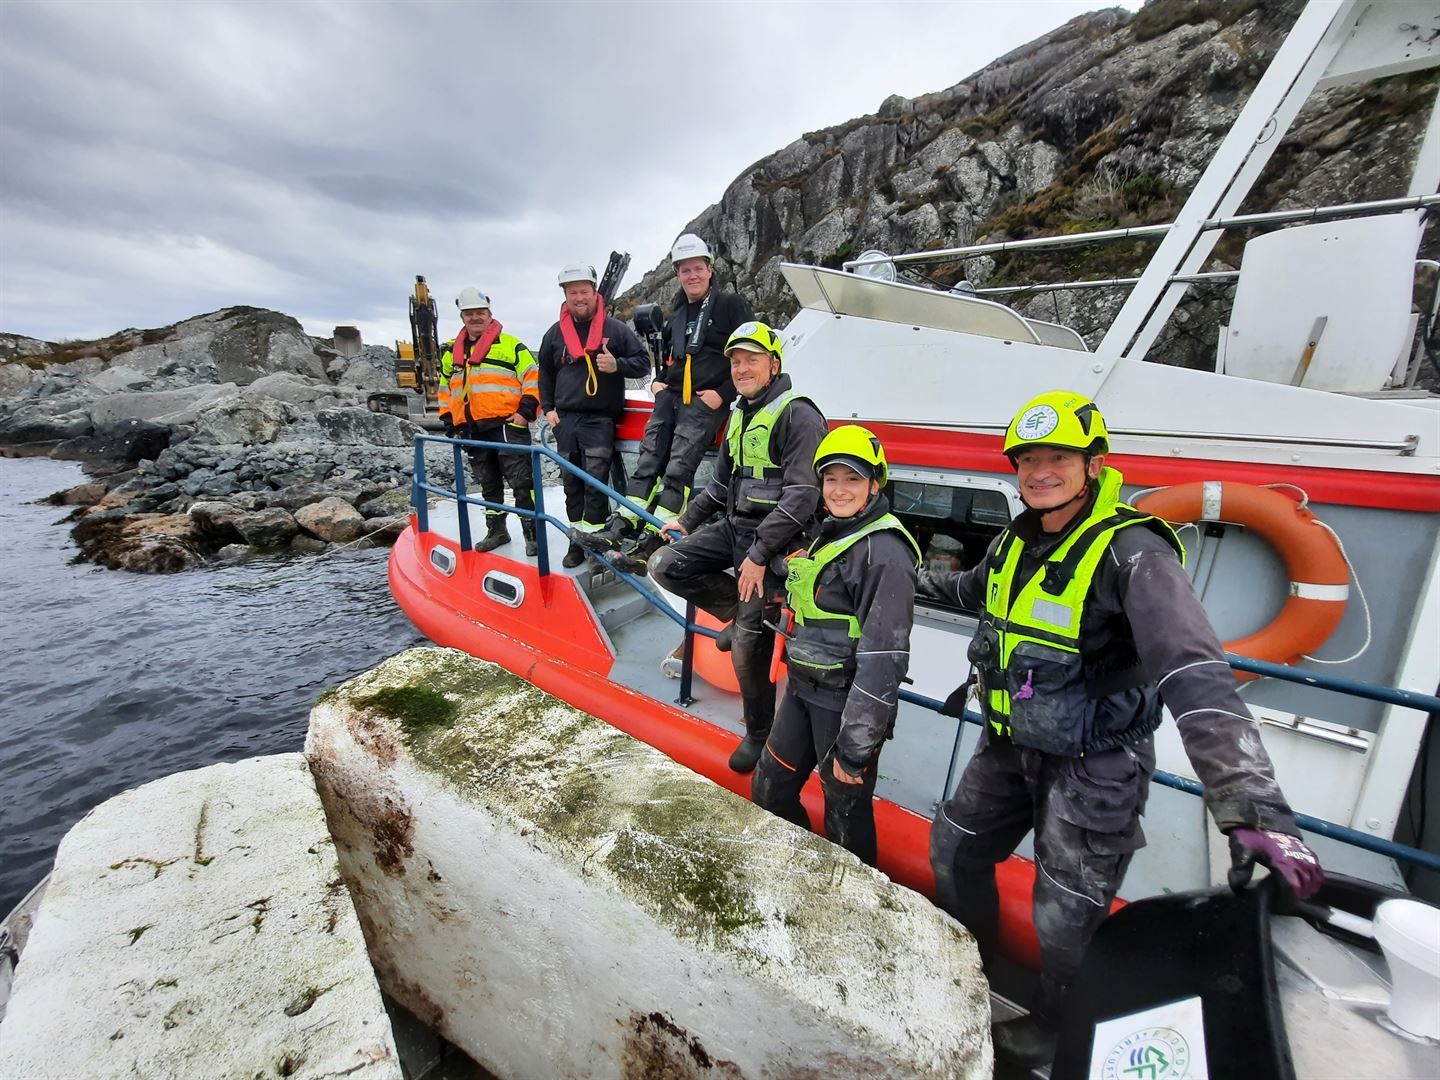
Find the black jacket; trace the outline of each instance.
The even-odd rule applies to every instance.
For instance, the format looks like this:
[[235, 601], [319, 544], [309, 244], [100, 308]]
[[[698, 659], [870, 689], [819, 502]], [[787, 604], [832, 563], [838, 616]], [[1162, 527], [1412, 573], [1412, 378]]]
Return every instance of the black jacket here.
[[[1119, 530], [1098, 567], [1086, 602], [1080, 632], [1082, 656], [1134, 649], [1151, 693], [1158, 692], [1174, 718], [1188, 757], [1204, 787], [1205, 800], [1218, 827], [1224, 830], [1243, 825], [1300, 835], [1259, 735], [1258, 725], [1236, 692], [1234, 678], [1216, 634], [1175, 552], [1164, 539], [1147, 528], [1136, 526]], [[972, 569], [959, 572], [920, 571], [920, 594], [937, 596], [972, 610], [983, 610], [988, 557]], [[1035, 567], [1066, 534], [1039, 533], [1037, 514], [1026, 509], [1011, 526], [1026, 545], [1021, 567]]]
[[[729, 374], [729, 362], [723, 350], [730, 336], [740, 325], [753, 319], [751, 308], [744, 299], [734, 292], [719, 290], [715, 294], [709, 315], [709, 323], [698, 354], [692, 357], [692, 392], [714, 388], [727, 403], [737, 396]], [[684, 366], [689, 304], [682, 289], [678, 291], [672, 303], [672, 313], [667, 324], [669, 355], [661, 378], [669, 388], [677, 392], [683, 389]]]
[[[738, 517], [731, 520], [737, 530], [756, 534], [746, 555], [751, 561], [765, 566], [774, 556], [787, 554], [815, 521], [820, 494], [813, 463], [816, 450], [828, 431], [827, 421], [809, 400], [796, 400], [781, 413], [772, 432], [772, 445], [778, 448], [771, 458], [783, 468], [782, 492], [775, 508], [762, 518]], [[694, 497], [678, 521], [691, 533], [715, 514], [727, 512], [733, 469], [728, 442], [722, 444], [720, 459], [707, 486]], [[792, 387], [789, 375], [781, 373], [754, 402], [738, 397], [735, 409], [742, 419]]]
[[[625, 408], [625, 379], [645, 376], [650, 370], [649, 355], [643, 343], [630, 327], [617, 319], [607, 316], [605, 320], [604, 335], [617, 362], [617, 372], [611, 373], [597, 372], [597, 391], [593, 398], [586, 393], [589, 371], [583, 359], [577, 361], [568, 354], [558, 321], [545, 334], [536, 357], [539, 368], [538, 376], [541, 410], [547, 412], [554, 410], [562, 414], [598, 414], [617, 418]], [[588, 321], [576, 323], [576, 331], [583, 344], [591, 326]]]

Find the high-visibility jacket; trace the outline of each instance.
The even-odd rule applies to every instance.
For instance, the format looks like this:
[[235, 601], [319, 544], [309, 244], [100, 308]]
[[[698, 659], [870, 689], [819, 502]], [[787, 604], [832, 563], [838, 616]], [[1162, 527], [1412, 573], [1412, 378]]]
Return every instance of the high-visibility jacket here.
[[453, 374], [453, 352], [454, 340], [444, 343], [439, 365], [440, 369], [437, 392], [438, 410], [442, 420], [455, 425], [459, 422], [452, 414], [452, 402], [451, 381]]
[[[506, 419], [520, 410], [521, 398], [527, 396], [535, 399], [535, 409], [539, 406], [538, 367], [530, 351], [514, 336], [501, 332], [485, 357], [476, 357], [472, 351], [464, 365], [451, 355], [450, 408], [452, 419], [457, 425], [466, 421], [484, 422]], [[453, 344], [446, 354], [453, 354]], [[442, 371], [445, 360], [442, 355]]]
[[747, 415], [740, 408], [731, 413], [726, 436], [727, 449], [732, 468], [729, 513], [747, 517], [762, 517], [772, 511], [778, 503], [783, 490], [784, 466], [773, 459], [771, 442], [777, 420], [792, 402], [811, 400], [791, 389], [787, 389]]
[[1017, 574], [1026, 543], [1009, 529], [992, 548], [987, 564], [984, 613], [969, 649], [983, 715], [995, 733], [1011, 737], [1019, 745], [1069, 757], [1132, 743], [1158, 728], [1162, 714], [1159, 696], [1127, 693], [1147, 684], [1132, 646], [1130, 656], [1082, 657], [1081, 629], [1085, 606], [1098, 567], [1117, 531], [1137, 525], [1147, 526], [1169, 541], [1183, 562], [1184, 549], [1171, 526], [1118, 500], [1123, 476], [1109, 467], [1102, 470], [1098, 493], [1089, 513], [1025, 580]]

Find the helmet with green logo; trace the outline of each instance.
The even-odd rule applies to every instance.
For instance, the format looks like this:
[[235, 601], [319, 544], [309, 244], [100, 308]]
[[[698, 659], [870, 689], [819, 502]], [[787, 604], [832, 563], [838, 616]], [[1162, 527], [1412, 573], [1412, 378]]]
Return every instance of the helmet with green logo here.
[[1060, 390], [1042, 393], [1030, 401], [1017, 413], [1007, 429], [1002, 451], [1015, 463], [1017, 454], [1029, 447], [1047, 446], [1074, 450], [1090, 455], [1108, 453], [1108, 431], [1103, 417], [1095, 404], [1082, 395], [1069, 391]]
[[767, 353], [777, 360], [781, 360], [783, 349], [780, 337], [765, 323], [757, 321], [749, 321], [736, 328], [727, 341], [724, 352], [727, 357], [734, 349], [743, 348], [750, 351]]
[[844, 464], [862, 476], [877, 480], [882, 487], [886, 484], [888, 468], [884, 450], [878, 438], [866, 428], [856, 425], [843, 425], [832, 430], [819, 444], [814, 459], [814, 465], [818, 475], [831, 464]]

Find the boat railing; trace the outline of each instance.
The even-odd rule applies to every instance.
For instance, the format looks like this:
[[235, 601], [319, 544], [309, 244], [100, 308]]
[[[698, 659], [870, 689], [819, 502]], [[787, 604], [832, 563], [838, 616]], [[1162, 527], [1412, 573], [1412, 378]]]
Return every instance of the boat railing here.
[[[1026, 250], [1036, 251], [1131, 239], [1160, 239], [1176, 226], [1175, 222], [965, 245], [880, 257], [859, 258], [843, 262], [842, 269], [849, 271], [872, 266], [920, 264], [951, 261], [978, 256]], [[1356, 203], [1266, 212], [1208, 219], [1199, 226], [1204, 231], [1224, 230], [1330, 220], [1342, 218], [1428, 209], [1440, 205], [1440, 193]], [[1173, 282], [1220, 279], [1216, 274], [1187, 274], [1170, 277]], [[1139, 279], [1113, 279], [1115, 283], [1132, 284]], [[981, 293], [1001, 290], [979, 289]], [[1026, 286], [1030, 290], [1044, 287]]]
[[[418, 533], [429, 532], [428, 493], [458, 503], [460, 551], [473, 550], [469, 507], [512, 513], [567, 532], [568, 523], [543, 512], [543, 498], [533, 510], [489, 502], [465, 492], [464, 450], [472, 448], [530, 455], [532, 492], [543, 490], [542, 462], [547, 460], [613, 500], [652, 526], [660, 527], [662, 520], [607, 484], [591, 476], [548, 447], [418, 435], [415, 439], [412, 503]], [[1228, 654], [1225, 659], [1236, 670], [1333, 693], [1373, 700], [1426, 713], [1433, 724], [1440, 715], [1440, 697]], [[639, 578], [591, 554], [607, 569], [683, 630], [682, 669], [677, 705], [688, 706], [693, 702], [694, 636], [698, 634], [714, 638], [719, 632], [697, 623], [694, 603], [689, 603], [683, 617]], [[1440, 872], [1440, 855], [1309, 815], [1296, 813], [1295, 820], [1303, 830], [1435, 872]], [[447, 488], [430, 484], [426, 478], [425, 446], [430, 443], [452, 447], [455, 487]], [[1203, 786], [1195, 780], [1157, 768], [1152, 778], [1155, 784], [1203, 797]], [[901, 688], [900, 700], [952, 717], [957, 715], [942, 701]], [[959, 767], [963, 726], [958, 724], [943, 794], [949, 796]], [[536, 527], [538, 571], [542, 577], [550, 574], [546, 530]], [[967, 708], [956, 718], [977, 726], [985, 723], [980, 713]]]

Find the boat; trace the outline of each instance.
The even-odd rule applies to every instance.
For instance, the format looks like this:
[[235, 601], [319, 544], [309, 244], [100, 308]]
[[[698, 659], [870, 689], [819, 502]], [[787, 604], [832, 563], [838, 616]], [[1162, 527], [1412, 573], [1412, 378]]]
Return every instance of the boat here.
[[[1394, 842], [1440, 686], [1440, 398], [1415, 388], [1416, 374], [1436, 338], [1440, 277], [1427, 287], [1421, 314], [1412, 314], [1412, 288], [1434, 266], [1416, 258], [1424, 220], [1440, 203], [1440, 103], [1432, 114], [1404, 197], [1241, 214], [1242, 203], [1303, 103], [1316, 90], [1428, 68], [1440, 63], [1440, 5], [1314, 1], [1304, 10], [1174, 223], [892, 255], [870, 251], [838, 269], [796, 264], [781, 267], [801, 309], [783, 330], [785, 369], [834, 424], [861, 423], [879, 435], [890, 459], [890, 503], [936, 566], [971, 565], [1022, 505], [1000, 443], [1017, 406], [1043, 389], [1068, 388], [1092, 398], [1106, 416], [1127, 499], [1179, 523], [1195, 585], [1227, 648], [1282, 785], [1327, 869], [1368, 884], [1351, 910], [1369, 917], [1378, 898], [1409, 892], [1402, 867], [1440, 868], [1435, 835], [1423, 846]], [[571, 572], [557, 566], [567, 525], [558, 488], [544, 488], [538, 561], [472, 550], [483, 502], [465, 492], [462, 442], [417, 437], [411, 525], [393, 548], [388, 572], [394, 598], [427, 638], [494, 662], [653, 746], [744, 798], [750, 781], [725, 765], [742, 728], [729, 660], [710, 643], [718, 627], [656, 587], [595, 558]], [[978, 728], [937, 711], [961, 680], [975, 614], [920, 601], [912, 641], [911, 685], [882, 758], [876, 805], [882, 871], [929, 894], [928, 827], [973, 747]], [[1042, 289], [1128, 288], [1128, 299], [1094, 350], [1072, 328], [1027, 317], [1004, 302], [1012, 288], [941, 290], [905, 279], [917, 267], [982, 256], [1141, 239], [1159, 243], [1138, 279], [1055, 283]], [[1230, 854], [1193, 796], [1200, 790], [1172, 723], [1156, 734], [1159, 769], [1146, 818], [1153, 842], [1136, 856], [1121, 894], [1130, 899], [1224, 885]], [[1164, 329], [1195, 282], [1231, 281], [1235, 300], [1210, 371], [1153, 363]], [[1022, 968], [1039, 964], [1029, 905], [1035, 870], [1025, 848], [1000, 869], [1002, 952]], [[1238, 271], [1205, 271], [1217, 239], [1229, 231], [1252, 230]], [[617, 432], [622, 452], [635, 454], [650, 402], [632, 391]], [[425, 463], [440, 454], [454, 462], [454, 489], [428, 483]], [[819, 785], [812, 777], [805, 806], [821, 830]], [[1378, 1045], [1399, 1037], [1371, 1022], [1365, 1032]], [[553, 452], [531, 450], [538, 493], [541, 459]]]

